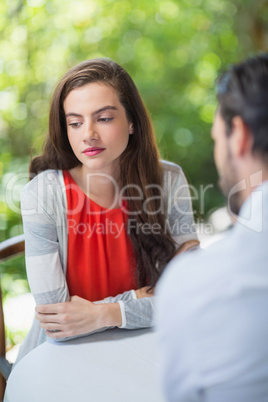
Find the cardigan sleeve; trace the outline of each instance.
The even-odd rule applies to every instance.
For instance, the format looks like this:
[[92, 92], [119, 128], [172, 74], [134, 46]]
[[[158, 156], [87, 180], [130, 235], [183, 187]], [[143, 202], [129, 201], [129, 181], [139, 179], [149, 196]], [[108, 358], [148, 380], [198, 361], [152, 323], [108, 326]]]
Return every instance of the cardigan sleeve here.
[[53, 192], [50, 184], [44, 175], [39, 175], [29, 183], [22, 192], [21, 197], [21, 208], [25, 238], [25, 257], [27, 274], [30, 288], [37, 304], [48, 304], [64, 302], [69, 300], [69, 294], [65, 276], [63, 271], [57, 232], [57, 228], [58, 222], [54, 221], [57, 214], [58, 203], [51, 195]]
[[94, 302], [95, 304], [110, 303], [119, 303], [122, 317], [122, 325], [118, 328], [133, 329], [152, 327], [152, 323], [154, 307], [154, 297], [148, 297], [137, 299], [136, 294], [134, 290], [130, 290], [118, 295], [114, 297], [108, 297], [100, 301]]

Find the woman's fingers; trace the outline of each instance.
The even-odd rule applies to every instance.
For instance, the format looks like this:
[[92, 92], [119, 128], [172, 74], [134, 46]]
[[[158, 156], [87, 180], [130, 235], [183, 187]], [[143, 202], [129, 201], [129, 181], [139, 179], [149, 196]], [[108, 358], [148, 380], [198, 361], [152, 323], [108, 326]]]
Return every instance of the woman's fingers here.
[[53, 339], [57, 338], [57, 339], [66, 337], [70, 337], [72, 336], [71, 333], [69, 334], [61, 330], [55, 329], [57, 330], [45, 330], [46, 337], [47, 336], [51, 338], [55, 338]]
[[177, 251], [175, 255], [177, 255], [192, 249], [199, 248], [200, 244], [201, 243], [197, 240], [189, 240], [182, 244], [178, 250]]
[[59, 323], [60, 321], [60, 315], [58, 314], [44, 314], [36, 313], [35, 318], [41, 322], [46, 323]]
[[40, 327], [46, 330], [51, 331], [61, 331], [61, 326], [60, 324], [48, 323], [44, 323], [40, 322]]
[[56, 314], [64, 312], [64, 311], [66, 307], [66, 303], [69, 303], [67, 302], [63, 302], [65, 303], [49, 304], [42, 305], [38, 305], [34, 308], [37, 313], [46, 314]]

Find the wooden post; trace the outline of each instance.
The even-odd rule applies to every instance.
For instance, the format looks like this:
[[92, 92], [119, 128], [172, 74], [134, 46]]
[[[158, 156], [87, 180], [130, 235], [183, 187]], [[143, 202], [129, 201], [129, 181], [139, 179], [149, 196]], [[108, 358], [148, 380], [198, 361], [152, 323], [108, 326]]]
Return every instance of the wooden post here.
[[[1, 356], [5, 357], [6, 353], [5, 329], [4, 324], [4, 318], [3, 311], [2, 300], [1, 283], [0, 286], [0, 356]], [[3, 376], [0, 373], [0, 401], [2, 401], [3, 400], [6, 383], [6, 382]]]

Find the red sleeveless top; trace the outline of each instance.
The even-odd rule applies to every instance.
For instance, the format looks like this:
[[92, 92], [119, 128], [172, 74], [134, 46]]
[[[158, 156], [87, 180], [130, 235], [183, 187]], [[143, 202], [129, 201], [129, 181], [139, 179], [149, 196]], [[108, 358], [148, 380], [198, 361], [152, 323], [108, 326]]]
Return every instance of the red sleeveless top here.
[[127, 214], [119, 208], [115, 209], [105, 209], [91, 200], [85, 195], [76, 183], [68, 171], [63, 171], [67, 200], [68, 244], [67, 277], [67, 282], [69, 290], [71, 296], [76, 295], [88, 300], [93, 301], [100, 300], [109, 296], [114, 296], [128, 290], [137, 289], [137, 281], [135, 275], [135, 261], [131, 242], [127, 233]]

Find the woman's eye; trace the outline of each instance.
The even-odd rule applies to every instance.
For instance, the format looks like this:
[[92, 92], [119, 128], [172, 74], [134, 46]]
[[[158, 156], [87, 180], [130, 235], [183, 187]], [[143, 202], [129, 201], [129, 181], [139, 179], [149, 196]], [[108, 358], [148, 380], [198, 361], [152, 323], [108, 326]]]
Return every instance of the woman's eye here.
[[74, 128], [77, 128], [81, 126], [83, 124], [79, 122], [74, 122], [76, 123], [69, 123], [69, 127], [70, 126]]
[[108, 122], [114, 119], [111, 117], [101, 117], [103, 118], [99, 118], [98, 121], [103, 122]]

